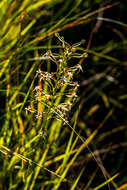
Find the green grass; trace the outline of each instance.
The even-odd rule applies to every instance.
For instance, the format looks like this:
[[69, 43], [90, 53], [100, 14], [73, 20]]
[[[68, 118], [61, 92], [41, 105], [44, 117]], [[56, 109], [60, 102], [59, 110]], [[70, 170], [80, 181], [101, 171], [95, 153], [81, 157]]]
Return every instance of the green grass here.
[[[94, 189], [118, 189], [116, 190], [126, 189], [126, 169], [125, 165], [126, 149], [127, 144], [126, 125], [126, 99], [127, 95], [126, 90], [126, 33], [127, 25], [124, 21], [124, 17], [120, 18], [113, 16], [112, 11], [125, 15], [126, 9], [123, 2], [114, 2], [102, 3], [102, 1], [65, 0], [32, 0], [15, 1], [9, 0], [7, 1], [1, 0], [0, 6], [0, 103], [0, 189], [5, 190], [18, 189], [33, 190], [68, 189], [72, 190], [77, 189], [85, 190]], [[78, 88], [76, 81], [80, 84]], [[97, 24], [101, 25], [97, 29]]]

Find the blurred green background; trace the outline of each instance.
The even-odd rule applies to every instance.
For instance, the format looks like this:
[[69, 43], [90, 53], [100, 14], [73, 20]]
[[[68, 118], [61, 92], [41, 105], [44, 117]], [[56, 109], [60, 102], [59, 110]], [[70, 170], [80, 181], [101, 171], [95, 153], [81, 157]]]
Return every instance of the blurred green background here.
[[[126, 168], [127, 144], [127, 69], [127, 23], [126, 19], [127, 15], [127, 1], [99, 0], [26, 0], [19, 1], [12, 0], [1, 0], [0, 3], [0, 127], [0, 190], [17, 189], [27, 189], [31, 190], [46, 189], [61, 189], [74, 189], [95, 190], [99, 189], [106, 190], [110, 189], [127, 190], [127, 172]], [[48, 135], [43, 139], [39, 139], [36, 143], [36, 137], [41, 125], [39, 121], [35, 120], [32, 114], [26, 115], [25, 108], [31, 101], [30, 97], [33, 87], [38, 82], [35, 80], [36, 70], [41, 66], [41, 61], [28, 61], [32, 58], [40, 57], [49, 49], [57, 51], [59, 46], [54, 35], [57, 31], [71, 45], [85, 39], [85, 43], [80, 49], [88, 52], [88, 58], [73, 61], [82, 63], [83, 73], [82, 71], [74, 76], [74, 80], [79, 82], [78, 98], [72, 109], [69, 113], [70, 123], [76, 130], [80, 136], [84, 138], [86, 144], [88, 144], [96, 159], [101, 166], [100, 170], [91, 153], [71, 130], [67, 126], [63, 128], [62, 124], [56, 121], [52, 121], [49, 126]], [[51, 63], [47, 63], [46, 71], [50, 71]], [[37, 164], [42, 165], [51, 171], [46, 171], [43, 167], [37, 166]], [[62, 182], [62, 178], [56, 175], [61, 176], [67, 180]], [[14, 153], [21, 155], [14, 155]], [[34, 163], [32, 165], [31, 159]]]

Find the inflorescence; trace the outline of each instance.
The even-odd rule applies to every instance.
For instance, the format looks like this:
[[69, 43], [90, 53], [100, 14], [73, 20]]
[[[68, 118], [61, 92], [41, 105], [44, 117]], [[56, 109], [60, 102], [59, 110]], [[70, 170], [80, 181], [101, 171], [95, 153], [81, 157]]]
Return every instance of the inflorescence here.
[[68, 64], [70, 62], [71, 58], [79, 58], [79, 59], [87, 57], [87, 53], [85, 51], [82, 55], [82, 53], [78, 53], [76, 52], [78, 48], [84, 41], [71, 45], [67, 43], [64, 39], [64, 37], [59, 37], [61, 36], [57, 33], [55, 36], [57, 37], [59, 42], [61, 46], [59, 53], [54, 53], [53, 54], [51, 50], [48, 50], [41, 58], [40, 56], [40, 60], [50, 60], [50, 61], [55, 63], [56, 65], [56, 70], [55, 72], [51, 72], [43, 71], [39, 68], [36, 72], [39, 80], [38, 84], [39, 85], [35, 87], [33, 91], [34, 95], [34, 102], [40, 103], [42, 104], [44, 108], [40, 110], [39, 109], [34, 107], [33, 104], [31, 107], [30, 105], [26, 108], [25, 109], [27, 113], [30, 112], [34, 114], [37, 119], [39, 119], [43, 120], [44, 117], [47, 117], [47, 119], [52, 118], [55, 116], [55, 118], [61, 120], [66, 124], [68, 120], [67, 116], [69, 111], [70, 111], [73, 104], [77, 98], [77, 90], [79, 86], [77, 82], [73, 81], [73, 77], [76, 71], [82, 71], [82, 67], [79, 63], [70, 67]]

